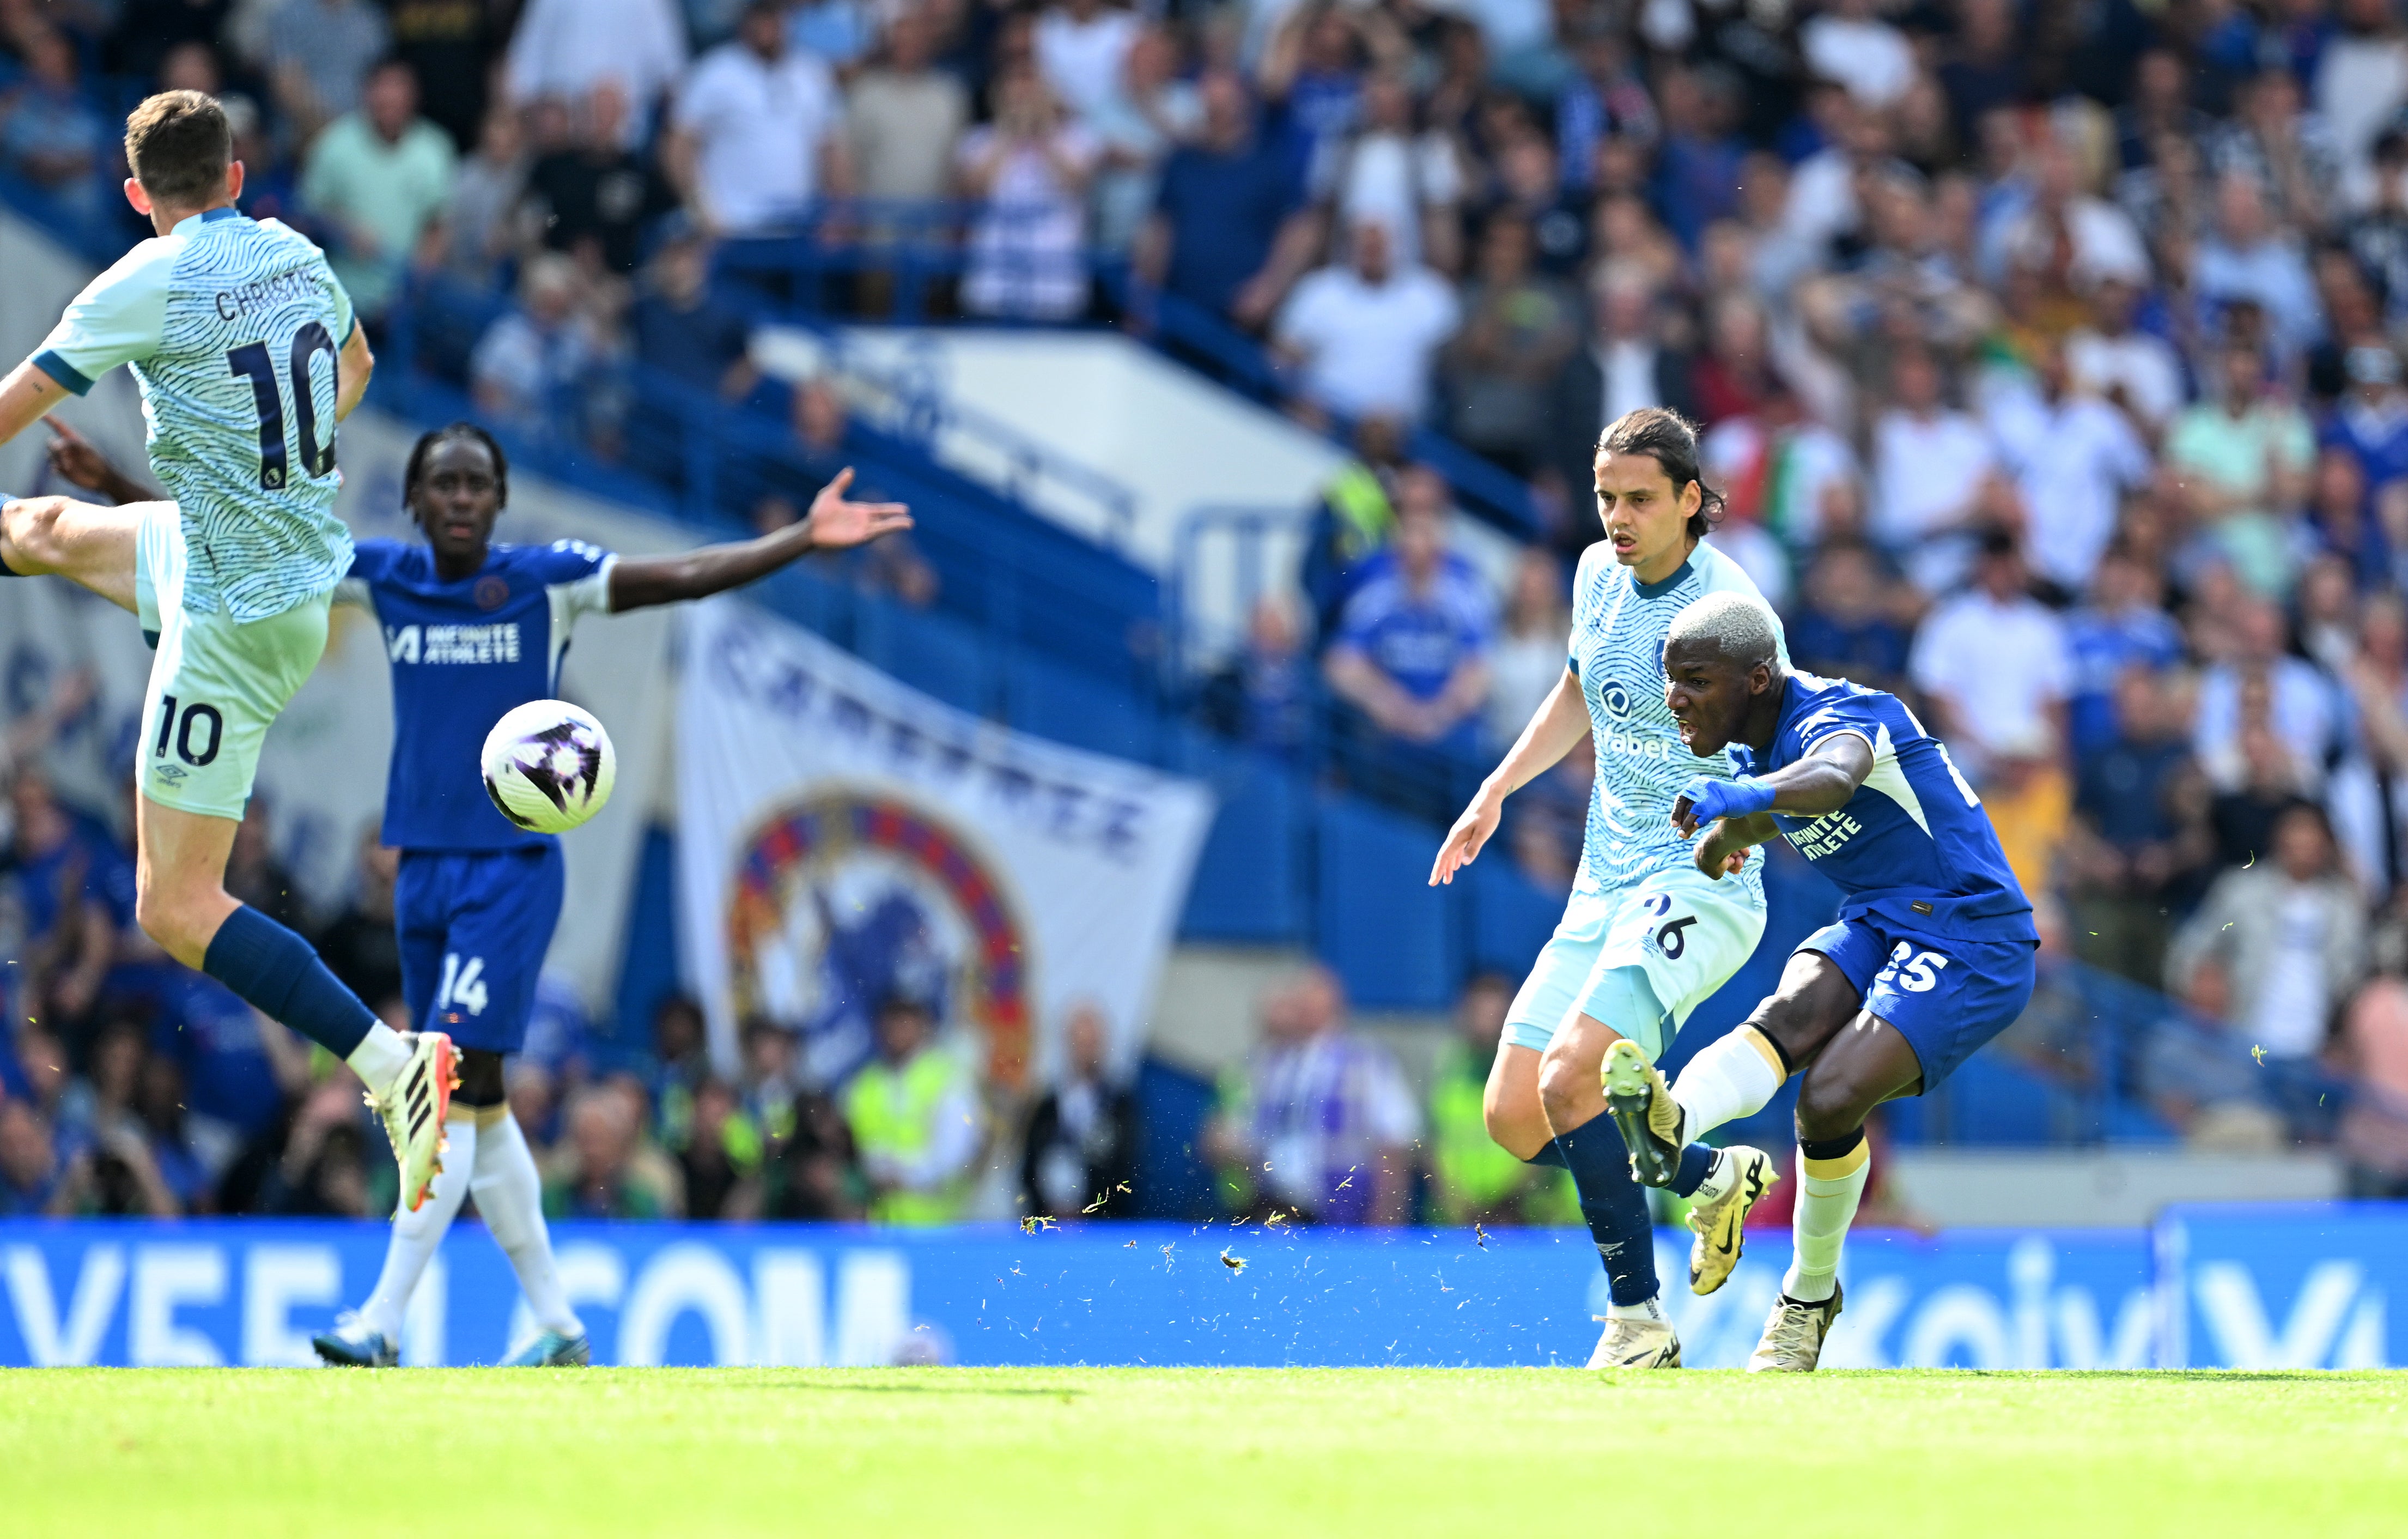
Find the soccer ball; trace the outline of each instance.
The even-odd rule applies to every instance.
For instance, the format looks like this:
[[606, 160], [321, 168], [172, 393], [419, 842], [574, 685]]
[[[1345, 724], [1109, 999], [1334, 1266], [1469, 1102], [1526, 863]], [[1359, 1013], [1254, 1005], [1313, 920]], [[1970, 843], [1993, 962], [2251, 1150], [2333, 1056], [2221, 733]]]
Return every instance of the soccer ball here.
[[600, 811], [609, 797], [615, 778], [615, 753], [607, 732], [594, 715], [568, 702], [547, 699], [523, 704], [505, 714], [487, 736], [480, 757], [483, 784], [495, 808], [518, 828], [553, 835], [578, 827]]

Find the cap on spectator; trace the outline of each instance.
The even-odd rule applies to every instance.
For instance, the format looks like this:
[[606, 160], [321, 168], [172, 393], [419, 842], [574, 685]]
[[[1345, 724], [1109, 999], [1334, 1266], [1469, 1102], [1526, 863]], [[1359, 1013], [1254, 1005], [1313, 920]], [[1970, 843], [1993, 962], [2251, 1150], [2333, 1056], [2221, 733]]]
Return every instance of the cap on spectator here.
[[2401, 376], [2400, 359], [2389, 348], [2361, 344], [2348, 349], [2344, 357], [2344, 369], [2347, 379], [2354, 384], [2398, 384]]

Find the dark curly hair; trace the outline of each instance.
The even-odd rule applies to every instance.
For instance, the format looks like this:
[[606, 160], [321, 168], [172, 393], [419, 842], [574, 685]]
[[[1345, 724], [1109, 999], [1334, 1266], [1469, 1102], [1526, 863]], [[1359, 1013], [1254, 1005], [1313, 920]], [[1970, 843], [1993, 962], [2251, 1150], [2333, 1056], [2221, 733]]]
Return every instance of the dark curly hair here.
[[437, 446], [448, 441], [466, 439], [480, 443], [489, 454], [494, 469], [499, 504], [507, 508], [509, 496], [509, 464], [503, 448], [491, 433], [473, 423], [457, 421], [424, 434], [416, 441], [406, 464], [404, 491], [405, 511], [408, 510], [423, 479], [425, 461]]
[[1700, 507], [1687, 520], [1686, 532], [1692, 539], [1702, 539], [1727, 515], [1727, 506], [1722, 493], [1705, 484], [1701, 474], [1698, 439], [1695, 428], [1678, 413], [1656, 406], [1629, 410], [1605, 428], [1594, 453], [1655, 458], [1678, 493], [1685, 484], [1695, 483], [1700, 493]]

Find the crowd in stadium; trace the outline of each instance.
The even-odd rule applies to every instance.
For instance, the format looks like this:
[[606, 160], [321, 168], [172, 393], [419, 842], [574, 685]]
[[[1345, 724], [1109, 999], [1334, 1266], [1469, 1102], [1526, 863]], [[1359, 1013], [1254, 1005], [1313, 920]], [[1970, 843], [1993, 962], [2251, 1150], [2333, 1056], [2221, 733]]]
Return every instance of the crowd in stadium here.
[[[2241, 1149], [2338, 1142], [2365, 1191], [2408, 1190], [2408, 928], [2400, 902], [2408, 781], [2408, 24], [2386, 0], [1754, 2], [1582, 0], [996, 4], [989, 0], [0, 0], [0, 163], [58, 208], [111, 219], [119, 90], [193, 86], [226, 96], [253, 211], [318, 237], [370, 317], [437, 271], [516, 296], [474, 348], [467, 384], [495, 424], [537, 422], [567, 392], [608, 453], [616, 367], [632, 358], [734, 401], [756, 389], [744, 320], [713, 295], [713, 242], [811, 224], [824, 239], [903, 242], [910, 206], [965, 200], [968, 259], [946, 303], [965, 315], [1150, 326], [1157, 295], [1210, 310], [1268, 350], [1295, 416], [1354, 446], [1316, 516], [1298, 600], [1268, 599], [1206, 705], [1225, 730], [1273, 751], [1294, 747], [1325, 687], [1374, 736], [1478, 764], [1512, 736], [1561, 670], [1570, 569], [1590, 536], [1588, 445], [1622, 411], [1661, 403], [1697, 420], [1728, 512], [1717, 539], [1781, 608], [1798, 664], [1907, 693], [1978, 789], [2042, 914], [2049, 948], [2178, 1000], [2137, 1071], [2153, 1109], [2196, 1142]], [[355, 1092], [207, 983], [150, 955], [130, 916], [124, 851], [30, 769], [47, 726], [79, 708], [75, 684], [12, 727], [8, 875], [28, 1017], [0, 1074], [0, 1210], [383, 1212]], [[778, 1028], [748, 1029], [738, 1081], [710, 1073], [691, 1006], [664, 1006], [648, 1070], [589, 1073], [565, 1000], [512, 1082], [562, 1214], [942, 1216], [968, 1200], [990, 1134], [896, 1125], [886, 1105], [979, 1107], [966, 1070], [927, 1096], [926, 1012], [900, 1000], [882, 1018], [881, 1082], [805, 1086]], [[1309, 1161], [1381, 1172], [1312, 1215], [1355, 1222], [1552, 1201], [1512, 1168], [1487, 1170], [1450, 1059], [1420, 1098], [1316, 971], [1264, 1001], [1263, 1043], [1204, 1142], [1238, 1207], [1284, 1200], [1241, 1180], [1265, 1143], [1323, 1129]], [[1090, 1021], [1068, 1027], [1082, 1067], [1040, 1103], [1015, 1186], [1040, 1213], [1133, 1170], [1136, 1115]], [[1453, 491], [1399, 446], [1430, 426], [1530, 482], [1545, 525], [1500, 594], [1450, 545]], [[1559, 891], [1578, 860], [1588, 773], [1577, 755], [1515, 800], [1510, 858]], [[348, 912], [304, 917], [364, 998], [391, 998], [390, 858], [369, 849]], [[229, 885], [273, 913], [285, 884], [251, 824]], [[841, 388], [826, 381], [793, 395], [799, 440], [842, 439]], [[1484, 979], [1466, 993], [1467, 1064], [1502, 1004]], [[837, 298], [873, 319], [885, 302], [874, 270]], [[905, 553], [879, 581], [909, 597], [931, 580]], [[1090, 275], [1125, 264], [1126, 304]]]

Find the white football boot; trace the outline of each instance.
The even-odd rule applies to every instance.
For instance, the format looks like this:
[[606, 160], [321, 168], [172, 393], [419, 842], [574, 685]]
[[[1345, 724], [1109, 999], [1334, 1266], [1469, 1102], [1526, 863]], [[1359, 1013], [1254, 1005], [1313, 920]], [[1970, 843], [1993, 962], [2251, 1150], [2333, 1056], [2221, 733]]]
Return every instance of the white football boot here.
[[441, 1172], [449, 1100], [459, 1083], [458, 1057], [448, 1034], [435, 1030], [402, 1034], [411, 1050], [409, 1058], [381, 1096], [371, 1092], [366, 1100], [382, 1120], [399, 1165], [399, 1187], [405, 1208], [413, 1213], [423, 1205], [435, 1176]]
[[1747, 1372], [1778, 1372], [1807, 1373], [1814, 1370], [1828, 1331], [1842, 1309], [1842, 1292], [1835, 1281], [1832, 1296], [1821, 1302], [1803, 1302], [1783, 1295], [1777, 1300], [1770, 1315], [1760, 1342], [1747, 1363]]
[[1695, 1236], [1690, 1264], [1690, 1284], [1693, 1293], [1702, 1296], [1715, 1292], [1727, 1279], [1742, 1255], [1744, 1240], [1744, 1221], [1748, 1212], [1780, 1176], [1770, 1156], [1761, 1150], [1735, 1144], [1716, 1155], [1728, 1187], [1720, 1197], [1699, 1202], [1690, 1210], [1686, 1221]]
[[1642, 1316], [1615, 1317], [1601, 1316], [1592, 1317], [1604, 1323], [1604, 1330], [1586, 1367], [1593, 1369], [1639, 1368], [1680, 1368], [1682, 1348], [1670, 1319], [1652, 1319]]

